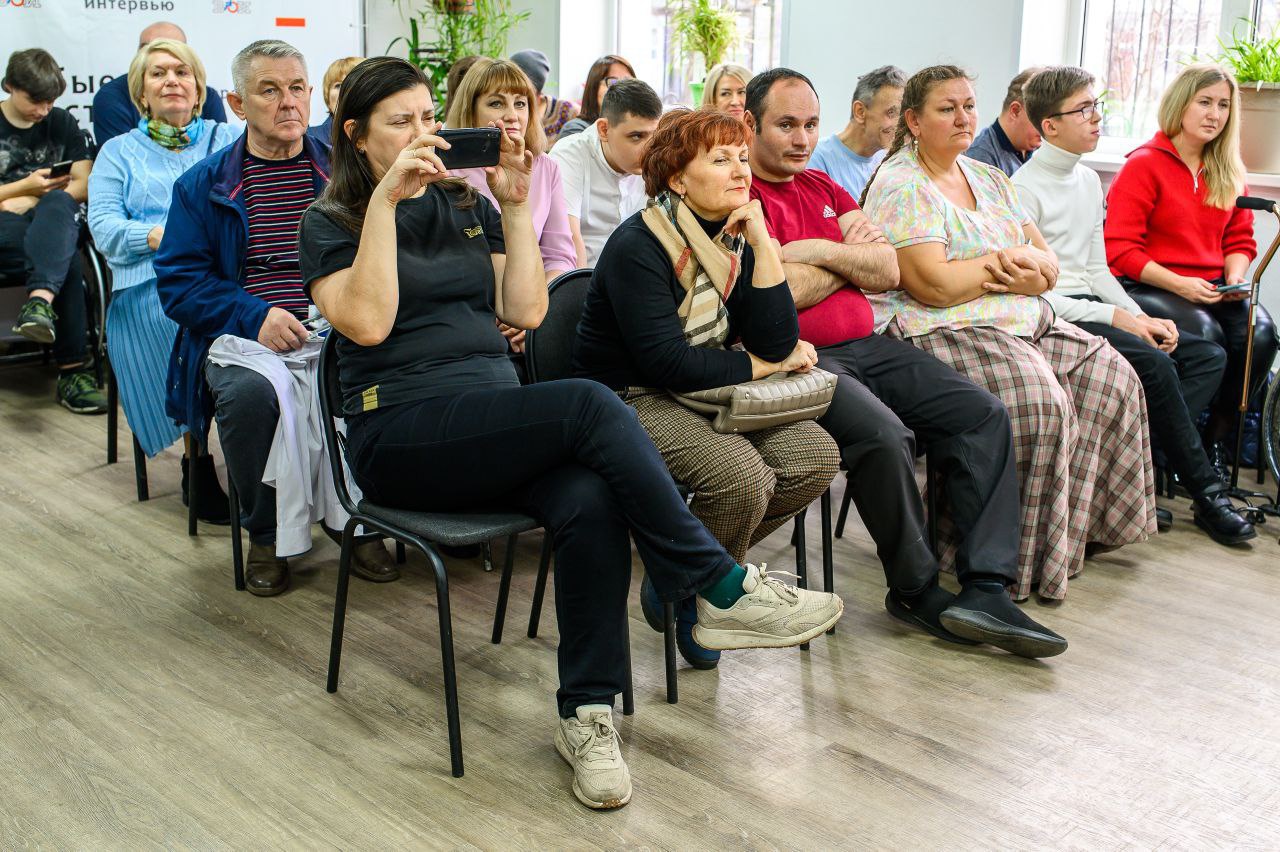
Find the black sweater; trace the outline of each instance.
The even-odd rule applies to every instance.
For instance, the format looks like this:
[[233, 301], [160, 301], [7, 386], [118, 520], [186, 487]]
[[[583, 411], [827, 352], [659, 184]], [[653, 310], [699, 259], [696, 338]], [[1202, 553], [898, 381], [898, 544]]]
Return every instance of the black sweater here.
[[[621, 224], [606, 243], [594, 269], [573, 350], [574, 375], [594, 379], [617, 391], [629, 387], [651, 387], [683, 392], [700, 390], [752, 380], [750, 357], [743, 351], [691, 347], [685, 340], [677, 310], [685, 295], [665, 250], [637, 213]], [[781, 361], [791, 353], [797, 341], [799, 330], [796, 310], [786, 281], [768, 288], [753, 288], [754, 256], [750, 245], [744, 249], [739, 279], [726, 303], [730, 322], [729, 343], [739, 340], [749, 352], [766, 361]], [[698, 220], [709, 236], [719, 232], [724, 223]]]

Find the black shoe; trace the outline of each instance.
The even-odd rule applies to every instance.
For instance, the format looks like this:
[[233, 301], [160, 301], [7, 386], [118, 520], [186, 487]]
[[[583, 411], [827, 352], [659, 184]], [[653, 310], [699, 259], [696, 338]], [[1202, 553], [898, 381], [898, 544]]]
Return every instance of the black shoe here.
[[980, 643], [959, 636], [946, 629], [939, 620], [939, 616], [954, 600], [955, 596], [936, 584], [921, 594], [910, 596], [904, 596], [893, 590], [889, 591], [885, 599], [885, 608], [891, 616], [912, 626], [922, 629], [938, 638], [951, 643], [965, 645], [975, 645]]
[[245, 569], [246, 588], [252, 595], [264, 597], [278, 595], [288, 588], [290, 580], [287, 559], [275, 557], [275, 544], [265, 545], [252, 543]]
[[1195, 524], [1209, 535], [1214, 541], [1224, 545], [1236, 545], [1256, 538], [1256, 529], [1238, 513], [1227, 494], [1226, 485], [1219, 484], [1210, 487], [1193, 498], [1193, 511]]
[[942, 625], [953, 633], [968, 639], [993, 645], [1016, 655], [1030, 658], [1051, 657], [1062, 653], [1069, 647], [1066, 639], [1037, 623], [1024, 614], [1004, 590], [988, 590], [975, 586], [970, 586], [961, 591], [939, 617]]
[[1158, 532], [1166, 532], [1173, 526], [1173, 516], [1172, 512], [1161, 507], [1156, 507], [1155, 511], [1156, 515], [1157, 526]]
[[[231, 521], [230, 515], [229, 498], [220, 486], [212, 455], [202, 455], [197, 457], [196, 464], [198, 468], [197, 517], [200, 521], [215, 525], [229, 525]], [[182, 502], [184, 506], [189, 505], [189, 459], [184, 456], [181, 460], [181, 486]]]
[[[696, 601], [693, 596], [676, 604], [676, 643], [681, 655], [691, 667], [701, 670], [715, 669], [721, 657], [721, 651], [703, 648], [692, 638], [692, 629], [697, 621]], [[640, 594], [642, 612], [649, 626], [659, 633], [664, 633], [664, 607], [647, 575], [643, 576]]]

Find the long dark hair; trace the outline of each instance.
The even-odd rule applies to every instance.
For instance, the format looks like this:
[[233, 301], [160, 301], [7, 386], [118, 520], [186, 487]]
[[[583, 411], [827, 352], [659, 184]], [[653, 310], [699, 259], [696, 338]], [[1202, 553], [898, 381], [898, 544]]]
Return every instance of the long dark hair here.
[[[421, 86], [430, 88], [428, 79], [420, 69], [403, 59], [392, 57], [376, 57], [358, 64], [343, 81], [336, 109], [333, 116], [334, 124], [330, 182], [315, 204], [316, 208], [353, 233], [360, 233], [370, 197], [378, 182], [365, 155], [358, 151], [354, 140], [362, 138], [368, 133], [370, 119], [379, 102], [392, 95]], [[476, 192], [461, 178], [447, 178], [435, 184], [458, 195], [457, 206], [464, 209], [476, 204]], [[345, 130], [345, 124], [349, 119], [355, 122], [349, 135]]]
[[592, 65], [588, 73], [584, 87], [583, 98], [580, 112], [578, 117], [589, 123], [595, 122], [600, 116], [601, 100], [598, 94], [599, 85], [605, 80], [612, 65], [617, 64], [624, 66], [632, 77], [636, 76], [634, 69], [628, 61], [620, 56], [611, 54], [600, 57]]
[[885, 156], [872, 174], [865, 187], [859, 205], [865, 205], [871, 187], [880, 168], [912, 139], [906, 120], [906, 112], [912, 109], [918, 116], [923, 108], [929, 93], [936, 84], [957, 79], [974, 79], [963, 69], [954, 65], [937, 65], [927, 67], [915, 73], [906, 81], [898, 121], [893, 140]]

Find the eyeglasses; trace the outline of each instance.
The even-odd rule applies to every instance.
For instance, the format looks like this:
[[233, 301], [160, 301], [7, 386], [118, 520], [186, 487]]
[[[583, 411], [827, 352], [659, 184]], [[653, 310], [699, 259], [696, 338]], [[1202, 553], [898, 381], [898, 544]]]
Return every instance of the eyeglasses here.
[[1099, 99], [1090, 104], [1075, 110], [1068, 111], [1051, 114], [1046, 117], [1051, 118], [1075, 114], [1079, 114], [1085, 122], [1090, 121], [1096, 116], [1105, 116], [1106, 108], [1105, 103]]

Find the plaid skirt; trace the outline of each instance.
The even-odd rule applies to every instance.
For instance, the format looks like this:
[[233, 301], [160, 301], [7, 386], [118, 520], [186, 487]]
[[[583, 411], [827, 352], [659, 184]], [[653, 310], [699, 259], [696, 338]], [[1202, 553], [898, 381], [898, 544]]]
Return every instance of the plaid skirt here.
[[[1017, 337], [990, 327], [940, 328], [909, 340], [1001, 398], [1010, 414], [1021, 494], [1021, 538], [1018, 581], [1011, 594], [1018, 600], [1028, 598], [1034, 586], [1043, 599], [1065, 598], [1068, 578], [1080, 572], [1087, 542], [1116, 546], [1144, 540], [1156, 531], [1154, 481], [1145, 399], [1140, 380], [1128, 362], [1103, 339], [1047, 314], [1034, 338]], [[951, 563], [955, 546], [943, 547], [943, 565]]]

